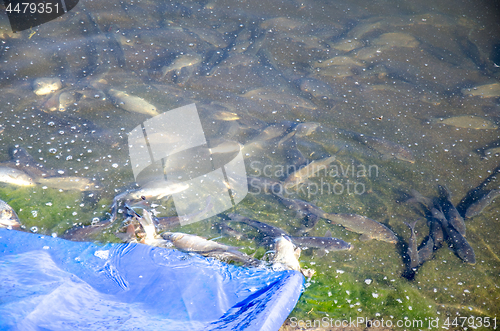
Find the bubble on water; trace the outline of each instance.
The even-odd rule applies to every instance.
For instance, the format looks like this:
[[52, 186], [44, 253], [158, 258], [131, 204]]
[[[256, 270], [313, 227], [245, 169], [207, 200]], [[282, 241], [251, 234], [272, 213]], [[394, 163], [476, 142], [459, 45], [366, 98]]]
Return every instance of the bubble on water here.
[[33, 217], [37, 217], [38, 215], [38, 211], [36, 210], [32, 210], [31, 213]]
[[372, 293], [372, 297], [374, 298], [378, 298], [379, 296], [379, 294], [377, 293]]
[[365, 282], [368, 286], [369, 285], [372, 283], [372, 279], [365, 279], [364, 283]]
[[112, 164], [113, 169], [114, 168], [118, 168], [119, 165], [117, 163], [113, 163], [115, 164]]
[[30, 228], [30, 231], [34, 233], [37, 233], [38, 231], [38, 227], [36, 226], [34, 226]]
[[48, 151], [49, 153], [53, 155], [57, 153], [57, 149], [55, 148], [50, 148]]

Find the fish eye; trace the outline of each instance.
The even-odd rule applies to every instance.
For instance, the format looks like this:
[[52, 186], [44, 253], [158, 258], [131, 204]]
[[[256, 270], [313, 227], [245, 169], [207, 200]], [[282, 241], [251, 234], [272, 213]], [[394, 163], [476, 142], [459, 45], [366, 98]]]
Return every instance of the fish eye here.
[[146, 197], [145, 196], [141, 196], [142, 201], [143, 200], [146, 200]]

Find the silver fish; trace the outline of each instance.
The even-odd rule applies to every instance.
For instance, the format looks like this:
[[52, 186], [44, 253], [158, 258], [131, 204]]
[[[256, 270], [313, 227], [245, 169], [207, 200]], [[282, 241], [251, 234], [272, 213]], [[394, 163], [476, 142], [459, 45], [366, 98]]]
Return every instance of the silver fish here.
[[60, 79], [58, 78], [53, 78], [48, 77], [44, 78], [38, 78], [33, 81], [33, 85], [34, 93], [37, 95], [47, 95], [53, 93], [58, 90], [62, 88], [62, 83]]
[[116, 106], [121, 108], [130, 112], [134, 112], [148, 115], [155, 116], [159, 114], [156, 107], [145, 100], [137, 96], [131, 95], [123, 91], [113, 89], [109, 89], [108, 92]]
[[23, 171], [14, 168], [6, 167], [0, 167], [0, 183], [5, 183], [17, 186], [35, 186], [34, 180], [27, 174]]
[[203, 58], [199, 55], [195, 53], [191, 54], [183, 54], [178, 56], [173, 60], [171, 64], [162, 68], [162, 72], [163, 76], [167, 75], [170, 72], [174, 71], [176, 73], [175, 74], [179, 75], [181, 70], [184, 68], [191, 67], [201, 63], [202, 59]]
[[220, 244], [216, 242], [208, 240], [199, 236], [195, 235], [177, 232], [166, 232], [161, 235], [165, 240], [170, 241], [176, 247], [184, 251], [200, 253], [200, 254], [207, 253], [215, 251], [238, 251], [237, 247]]
[[310, 162], [310, 163], [291, 174], [287, 177], [283, 184], [286, 190], [294, 187], [298, 185], [322, 170], [326, 170], [328, 165], [335, 161], [335, 156], [331, 156], [326, 158]]
[[181, 192], [189, 188], [188, 183], [168, 181], [158, 180], [156, 181], [151, 181], [141, 186], [141, 188], [137, 190], [130, 192], [125, 192], [118, 196], [121, 199], [129, 199], [133, 200], [148, 199], [161, 199], [167, 196], [177, 193]]
[[16, 213], [13, 208], [4, 201], [0, 199], [0, 227], [6, 227], [10, 229], [14, 227], [15, 228], [19, 227], [21, 225], [19, 221], [19, 219]]
[[92, 190], [96, 188], [95, 182], [90, 179], [84, 177], [70, 176], [59, 176], [57, 177], [44, 177], [36, 178], [35, 181], [37, 183], [52, 188], [64, 190], [68, 190], [85, 191]]
[[163, 239], [170, 241], [175, 247], [184, 251], [197, 253], [209, 257], [213, 257], [225, 261], [231, 261], [240, 262], [249, 265], [259, 265], [261, 262], [239, 251], [239, 248], [222, 244], [194, 235], [176, 232], [174, 233], [170, 232], [166, 232], [162, 234]]

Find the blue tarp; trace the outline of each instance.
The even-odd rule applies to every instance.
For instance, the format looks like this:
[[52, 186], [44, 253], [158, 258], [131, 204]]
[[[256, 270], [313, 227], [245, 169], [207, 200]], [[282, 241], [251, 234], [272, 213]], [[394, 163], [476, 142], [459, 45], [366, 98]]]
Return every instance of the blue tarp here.
[[295, 271], [273, 271], [229, 265], [216, 260], [167, 248], [161, 248], [138, 244], [116, 244], [98, 245], [91, 243], [74, 242], [52, 237], [4, 229], [0, 229], [0, 330], [217, 330], [278, 330], [297, 302], [304, 282], [303, 276]]

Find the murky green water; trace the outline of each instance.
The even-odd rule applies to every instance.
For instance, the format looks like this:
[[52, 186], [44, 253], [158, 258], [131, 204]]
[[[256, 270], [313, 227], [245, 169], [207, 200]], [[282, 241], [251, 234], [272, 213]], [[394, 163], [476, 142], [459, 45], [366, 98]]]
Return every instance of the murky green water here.
[[[359, 240], [359, 235], [321, 220], [310, 234], [321, 236], [329, 229], [334, 236], [354, 244], [354, 249], [347, 252], [332, 252], [320, 257], [306, 250], [301, 254], [301, 265], [317, 270], [290, 317], [303, 320], [330, 318], [335, 321], [353, 318], [422, 321], [424, 327], [439, 317], [440, 327], [458, 317], [498, 318], [500, 252], [497, 201], [467, 223], [467, 239], [476, 253], [476, 265], [464, 264], [446, 245], [419, 269], [413, 281], [401, 277], [405, 267], [402, 256], [411, 233], [403, 223], [421, 218], [416, 227], [419, 244], [429, 231], [419, 208], [402, 202], [404, 193], [414, 189], [429, 197], [437, 197], [437, 184], [448, 186], [454, 205], [499, 167], [499, 156], [483, 154], [482, 148], [499, 145], [500, 131], [456, 127], [427, 121], [434, 118], [473, 114], [498, 125], [500, 110], [499, 92], [472, 97], [466, 89], [488, 84], [500, 84], [500, 14], [491, 3], [443, 1], [383, 2], [352, 1], [182, 2], [144, 1], [131, 3], [114, 1], [94, 2], [81, 1], [70, 13], [57, 20], [21, 33], [10, 34], [6, 17], [2, 17], [0, 103], [0, 119], [4, 130], [0, 136], [0, 161], [9, 161], [8, 148], [22, 146], [45, 168], [63, 170], [65, 175], [89, 177], [100, 187], [93, 191], [64, 191], [47, 187], [21, 188], [2, 184], [0, 198], [8, 202], [18, 213], [26, 230], [61, 235], [76, 224], [89, 224], [94, 219], [106, 219], [113, 197], [135, 182], [128, 156], [127, 133], [151, 116], [125, 110], [110, 97], [109, 89], [119, 90], [146, 100], [161, 112], [195, 102], [202, 117], [210, 123], [205, 132], [208, 138], [236, 139], [243, 144], [269, 124], [283, 121], [320, 122], [326, 130], [296, 140], [300, 151], [312, 160], [341, 150], [330, 169], [344, 169], [344, 173], [320, 174], [291, 196], [311, 202], [327, 212], [362, 214], [387, 225], [402, 239], [400, 244]], [[270, 196], [249, 194], [233, 211], [281, 227], [292, 234], [301, 224], [301, 220]], [[412, 149], [416, 163], [381, 158], [377, 152], [353, 140], [334, 134], [334, 127], [383, 138]], [[246, 150], [247, 173], [281, 179], [278, 167], [290, 164], [281, 148], [267, 147]], [[46, 95], [35, 95], [32, 86], [34, 78], [57, 77], [74, 100], [63, 112], [59, 111], [59, 91]], [[177, 229], [211, 238], [220, 236], [212, 225], [218, 217]], [[261, 257], [268, 249], [253, 242], [224, 238], [219, 241], [244, 246], [243, 250]], [[100, 241], [118, 241], [113, 230], [93, 238]], [[185, 54], [202, 61], [175, 67]], [[356, 170], [371, 167], [377, 170], [362, 177]], [[239, 119], [231, 120], [220, 112], [236, 113]], [[166, 202], [162, 217], [172, 210], [171, 202]], [[498, 180], [493, 179], [486, 188], [499, 188]], [[328, 192], [328, 186], [337, 184], [337, 191]]]

